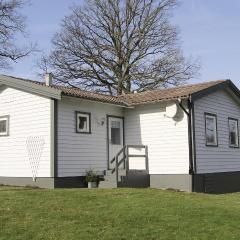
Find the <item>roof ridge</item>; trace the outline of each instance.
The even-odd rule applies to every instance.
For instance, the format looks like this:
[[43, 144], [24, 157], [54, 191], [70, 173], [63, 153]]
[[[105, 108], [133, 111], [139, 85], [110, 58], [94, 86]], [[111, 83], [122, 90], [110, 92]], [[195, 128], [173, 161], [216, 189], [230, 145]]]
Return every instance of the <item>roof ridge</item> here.
[[107, 96], [117, 98], [124, 98], [124, 96], [134, 95], [138, 94], [142, 94], [150, 92], [160, 91], [171, 90], [176, 90], [180, 88], [184, 88], [188, 87], [204, 85], [212, 83], [216, 83], [218, 82], [220, 83], [226, 81], [230, 79], [223, 79], [215, 80], [204, 82], [187, 84], [183, 85], [176, 86], [168, 88], [158, 89], [149, 90], [141, 92], [135, 93], [129, 93], [116, 96], [114, 95], [108, 95], [106, 94], [93, 91], [85, 90], [81, 89], [77, 87], [66, 86], [62, 85], [53, 84], [49, 86], [46, 85], [44, 81], [33, 80], [31, 79], [19, 77], [17, 77], [9, 75], [1, 74], [2, 75], [8, 77], [15, 78], [13, 79], [18, 79], [32, 83], [38, 84], [42, 84], [43, 86], [55, 88], [64, 88], [70, 90], [74, 90], [81, 91], [86, 93], [95, 94], [102, 96]]
[[[89, 100], [107, 103], [114, 104], [121, 106], [130, 107], [135, 106], [141, 104], [154, 103], [162, 101], [166, 101], [173, 100], [179, 98], [187, 98], [191, 95], [202, 91], [215, 86], [217, 87], [221, 84], [226, 84], [231, 85], [231, 81], [227, 79], [210, 81], [191, 84], [187, 84], [179, 86], [168, 88], [162, 89], [150, 90], [138, 93], [131, 93], [117, 96], [109, 95], [93, 91], [83, 90], [79, 88], [75, 88], [70, 86], [59, 85], [55, 84], [48, 86], [44, 82], [36, 81], [28, 79], [13, 77], [15, 76], [0, 75], [0, 82], [2, 81], [10, 84], [11, 85], [17, 84], [14, 79], [29, 83], [35, 85], [29, 85], [29, 87], [35, 90], [40, 86], [46, 89], [42, 90], [49, 92], [51, 88], [51, 95], [54, 90], [59, 92], [58, 94], [66, 96], [74, 97]], [[27, 84], [21, 84], [22, 85], [28, 87]], [[240, 97], [240, 91], [239, 94]]]

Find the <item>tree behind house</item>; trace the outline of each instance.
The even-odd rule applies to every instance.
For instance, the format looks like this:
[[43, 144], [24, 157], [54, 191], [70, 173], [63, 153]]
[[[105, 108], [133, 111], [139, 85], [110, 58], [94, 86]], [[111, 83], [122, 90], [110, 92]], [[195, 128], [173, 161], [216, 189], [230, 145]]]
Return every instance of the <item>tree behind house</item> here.
[[81, 88], [108, 93], [114, 95], [118, 95], [131, 92], [135, 90], [139, 91], [143, 91], [171, 85], [178, 85], [194, 76], [198, 70], [198, 66], [196, 61], [186, 60], [183, 55], [179, 44], [177, 28], [170, 23], [170, 18], [172, 11], [177, 5], [177, 0], [92, 0], [85, 1], [84, 5], [72, 7], [71, 15], [65, 17], [61, 24], [61, 30], [53, 37], [53, 50], [48, 59], [48, 63], [53, 71], [55, 78], [62, 82], [77, 86]]
[[33, 50], [33, 46], [21, 47], [17, 46], [16, 41], [16, 35], [21, 34], [25, 35], [25, 19], [20, 13], [21, 8], [23, 7], [25, 2], [21, 0], [0, 0], [0, 69], [3, 69], [9, 67], [10, 62], [14, 61], [15, 63], [19, 59], [26, 56]]

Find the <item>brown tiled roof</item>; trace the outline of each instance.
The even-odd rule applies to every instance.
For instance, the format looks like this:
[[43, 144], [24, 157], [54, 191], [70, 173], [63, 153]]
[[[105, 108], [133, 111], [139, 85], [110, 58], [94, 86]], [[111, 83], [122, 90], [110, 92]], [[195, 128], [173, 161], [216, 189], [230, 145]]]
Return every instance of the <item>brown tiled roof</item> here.
[[115, 96], [114, 96], [86, 91], [76, 88], [63, 86], [61, 85], [57, 85], [45, 86], [47, 85], [43, 82], [30, 80], [31, 79], [26, 79], [10, 76], [5, 76], [16, 80], [16, 81], [20, 80], [21, 81], [27, 82], [30, 84], [36, 84], [47, 88], [56, 89], [62, 91], [62, 95], [80, 98], [89, 100], [102, 102], [107, 103], [115, 104], [125, 106], [129, 105], [123, 100]]
[[221, 83], [225, 82], [227, 80], [217, 80], [219, 81], [214, 81], [196, 84], [186, 85], [165, 89], [154, 90], [142, 92], [142, 93], [129, 94], [121, 96], [119, 97], [125, 100], [128, 104], [132, 106], [137, 105], [150, 103], [163, 101], [172, 100], [180, 98], [188, 98], [191, 94], [204, 90]]
[[117, 104], [125, 106], [129, 105], [123, 100], [125, 99], [120, 99], [119, 97], [107, 95], [105, 94], [96, 93], [88, 91], [84, 91], [76, 88], [72, 88], [60, 86], [54, 86], [56, 87], [61, 90], [62, 90], [62, 94], [68, 96], [81, 98], [90, 100], [103, 102]]
[[165, 89], [147, 91], [140, 93], [135, 93], [118, 96], [113, 96], [81, 90], [77, 88], [67, 87], [59, 85], [55, 85], [47, 86], [42, 82], [34, 81], [25, 79], [6, 76], [17, 81], [17, 80], [21, 80], [30, 84], [36, 85], [35, 84], [43, 86], [43, 87], [60, 90], [62, 95], [80, 98], [95, 101], [114, 104], [129, 107], [137, 105], [152, 103], [163, 101], [172, 100], [180, 98], [188, 98], [191, 94], [199, 92], [222, 83], [226, 82], [228, 80], [222, 80], [207, 82], [196, 84], [186, 85]]

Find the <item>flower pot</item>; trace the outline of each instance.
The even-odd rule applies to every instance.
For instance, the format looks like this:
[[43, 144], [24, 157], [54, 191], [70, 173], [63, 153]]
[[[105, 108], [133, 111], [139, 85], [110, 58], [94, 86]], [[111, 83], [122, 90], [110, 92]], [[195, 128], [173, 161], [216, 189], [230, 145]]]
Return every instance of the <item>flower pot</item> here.
[[97, 182], [88, 182], [88, 188], [97, 188]]

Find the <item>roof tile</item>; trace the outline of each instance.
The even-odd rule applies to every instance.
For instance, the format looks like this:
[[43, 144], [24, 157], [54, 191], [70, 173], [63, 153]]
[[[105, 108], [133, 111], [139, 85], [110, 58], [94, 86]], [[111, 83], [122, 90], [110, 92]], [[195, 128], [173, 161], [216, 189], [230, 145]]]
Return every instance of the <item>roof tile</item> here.
[[41, 82], [24, 79], [20, 78], [10, 77], [19, 80], [26, 81], [32, 84], [36, 84], [44, 86], [48, 88], [58, 89], [62, 91], [62, 95], [80, 98], [90, 100], [108, 103], [129, 107], [138, 105], [158, 102], [163, 101], [172, 100], [180, 98], [188, 98], [192, 94], [222, 83], [227, 80], [221, 80], [201, 83], [169, 88], [167, 89], [162, 89], [147, 91], [139, 93], [135, 93], [127, 94], [119, 96], [113, 96], [81, 90], [81, 89], [57, 85], [46, 86], [45, 83]]
[[163, 101], [172, 100], [180, 98], [187, 98], [192, 94], [208, 88], [217, 85], [217, 84], [225, 82], [227, 80], [217, 80], [219, 81], [214, 81], [196, 84], [186, 85], [166, 89], [162, 89], [147, 91], [141, 93], [129, 94], [120, 96], [121, 100], [122, 99], [129, 103], [128, 104], [133, 106], [136, 105], [145, 104], [155, 102]]

